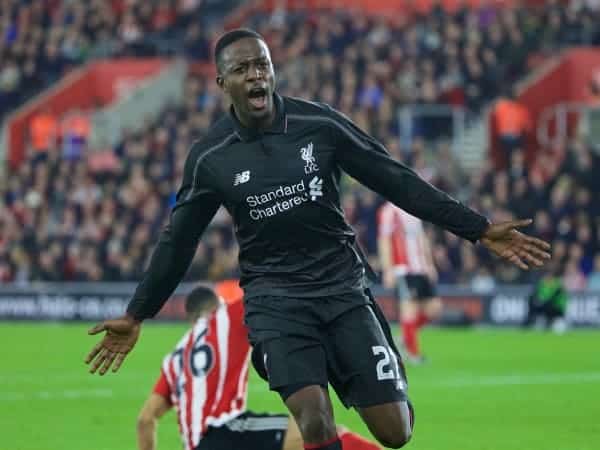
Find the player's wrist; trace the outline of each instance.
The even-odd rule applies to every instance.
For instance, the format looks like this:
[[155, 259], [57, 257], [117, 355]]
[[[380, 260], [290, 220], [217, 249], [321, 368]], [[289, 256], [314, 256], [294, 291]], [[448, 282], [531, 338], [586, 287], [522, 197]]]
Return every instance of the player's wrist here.
[[493, 225], [494, 224], [490, 221], [488, 219], [486, 224], [483, 228], [483, 230], [480, 237], [478, 241], [481, 243], [484, 241], [489, 239], [489, 235], [491, 231]]
[[135, 317], [134, 315], [129, 312], [126, 312], [124, 316], [124, 319], [133, 324], [138, 325], [142, 323], [143, 319]]
[[491, 220], [487, 219], [486, 218], [485, 224], [483, 227], [483, 231], [481, 234], [481, 238], [479, 239], [487, 238], [494, 224]]

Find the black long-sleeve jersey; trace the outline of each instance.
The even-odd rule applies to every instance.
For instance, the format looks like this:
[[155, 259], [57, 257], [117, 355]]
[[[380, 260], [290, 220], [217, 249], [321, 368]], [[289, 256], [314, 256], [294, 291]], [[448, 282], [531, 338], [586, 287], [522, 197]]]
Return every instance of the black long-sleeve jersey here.
[[247, 299], [254, 296], [319, 297], [364, 289], [366, 264], [355, 241], [355, 233], [345, 219], [340, 203], [339, 180], [343, 171], [408, 212], [473, 242], [480, 238], [489, 222], [483, 217], [421, 179], [410, 169], [391, 158], [383, 146], [358, 128], [347, 118], [327, 105], [275, 95], [276, 117], [269, 129], [258, 132], [243, 127], [231, 112], [217, 122], [203, 139], [192, 146], [185, 166], [183, 180], [168, 225], [160, 236], [149, 266], [128, 307], [128, 313], [138, 319], [152, 317], [157, 313], [181, 280], [190, 264], [201, 236], [220, 206], [224, 205], [232, 217], [239, 246], [240, 282]]

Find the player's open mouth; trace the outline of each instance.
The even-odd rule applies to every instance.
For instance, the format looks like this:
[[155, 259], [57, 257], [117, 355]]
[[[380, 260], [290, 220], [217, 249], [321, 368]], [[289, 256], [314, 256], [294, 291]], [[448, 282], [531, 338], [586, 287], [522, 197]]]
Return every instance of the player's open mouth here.
[[249, 92], [248, 97], [250, 103], [254, 109], [264, 109], [267, 104], [267, 90], [261, 87], [252, 88]]

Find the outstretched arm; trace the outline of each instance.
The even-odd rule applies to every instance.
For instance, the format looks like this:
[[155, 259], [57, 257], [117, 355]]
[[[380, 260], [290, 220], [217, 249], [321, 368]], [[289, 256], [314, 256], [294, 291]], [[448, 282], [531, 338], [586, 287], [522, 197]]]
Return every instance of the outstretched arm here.
[[173, 292], [185, 274], [192, 260], [200, 238], [221, 204], [220, 196], [209, 186], [208, 176], [196, 162], [198, 158], [198, 150], [192, 148], [185, 166], [182, 185], [177, 195], [177, 202], [171, 213], [170, 222], [161, 234], [151, 258], [149, 266], [136, 290], [134, 295], [128, 306], [126, 315], [121, 318], [102, 322], [90, 330], [88, 334], [96, 334], [106, 330], [103, 340], [95, 346], [86, 358], [86, 363], [93, 363], [89, 372], [94, 373], [101, 367], [100, 374], [105, 374], [112, 365], [114, 373], [118, 370], [123, 360], [133, 347], [138, 339], [141, 321], [156, 315]]
[[156, 431], [158, 419], [164, 415], [170, 408], [169, 402], [162, 396], [153, 392], [146, 401], [141, 410], [137, 420], [137, 440], [139, 450], [156, 450]]
[[411, 169], [391, 157], [383, 145], [365, 133], [344, 116], [332, 110], [332, 131], [336, 149], [336, 160], [343, 170], [362, 184], [376, 192], [410, 214], [439, 226], [465, 239], [475, 242], [480, 239], [489, 222], [485, 217], [467, 207], [421, 178]]
[[532, 221], [517, 221], [498, 224], [492, 224], [482, 215], [464, 205], [419, 177], [414, 171], [392, 158], [381, 144], [358, 128], [349, 120], [335, 111], [330, 110], [333, 138], [336, 145], [336, 159], [341, 168], [354, 178], [412, 215], [432, 223], [474, 243], [479, 241], [493, 253], [523, 268], [527, 268], [526, 262], [536, 265], [543, 265], [544, 261], [550, 258], [548, 243], [519, 232], [516, 228], [528, 225]]
[[157, 245], [152, 255], [149, 267], [137, 289], [127, 309], [127, 314], [136, 320], [140, 321], [155, 316], [173, 292], [185, 274], [190, 265], [201, 237], [222, 203], [221, 197], [211, 185], [211, 175], [201, 163], [201, 150], [195, 146], [191, 150], [185, 165], [182, 185], [177, 194], [177, 200], [170, 217], [170, 222], [161, 234]]

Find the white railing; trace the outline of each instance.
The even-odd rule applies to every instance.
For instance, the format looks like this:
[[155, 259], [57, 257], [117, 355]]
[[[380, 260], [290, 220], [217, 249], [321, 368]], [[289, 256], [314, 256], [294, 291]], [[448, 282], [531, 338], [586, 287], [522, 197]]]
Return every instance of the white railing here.
[[419, 120], [430, 118], [438, 119], [442, 118], [451, 121], [451, 136], [447, 136], [452, 142], [452, 148], [456, 151], [462, 142], [467, 127], [466, 110], [464, 107], [443, 104], [429, 105], [411, 104], [399, 108], [397, 114], [401, 143], [406, 148], [410, 147], [414, 136], [414, 124]]
[[[569, 123], [570, 119], [578, 119], [585, 115], [590, 110], [589, 105], [582, 103], [559, 103], [551, 106], [543, 110], [539, 116], [537, 122], [537, 128], [536, 130], [538, 142], [542, 148], [556, 148], [562, 146], [572, 135], [569, 130]], [[580, 129], [579, 123], [575, 130]], [[554, 132], [552, 132], [552, 126], [554, 123]]]
[[7, 137], [8, 139], [7, 126], [7, 122], [5, 121], [0, 124], [0, 176], [2, 175], [2, 171], [6, 162], [6, 158], [8, 151], [8, 144]]
[[454, 156], [463, 169], [470, 172], [481, 167], [487, 151], [488, 134], [487, 125], [487, 110], [475, 114], [461, 106], [439, 104], [435, 105], [417, 105], [406, 105], [396, 111], [401, 144], [404, 149], [409, 149], [415, 134], [414, 124], [420, 120], [429, 118], [440, 119], [446, 119], [450, 125], [445, 136], [441, 136], [436, 139], [430, 140], [430, 144], [437, 141], [444, 141], [449, 142]]

